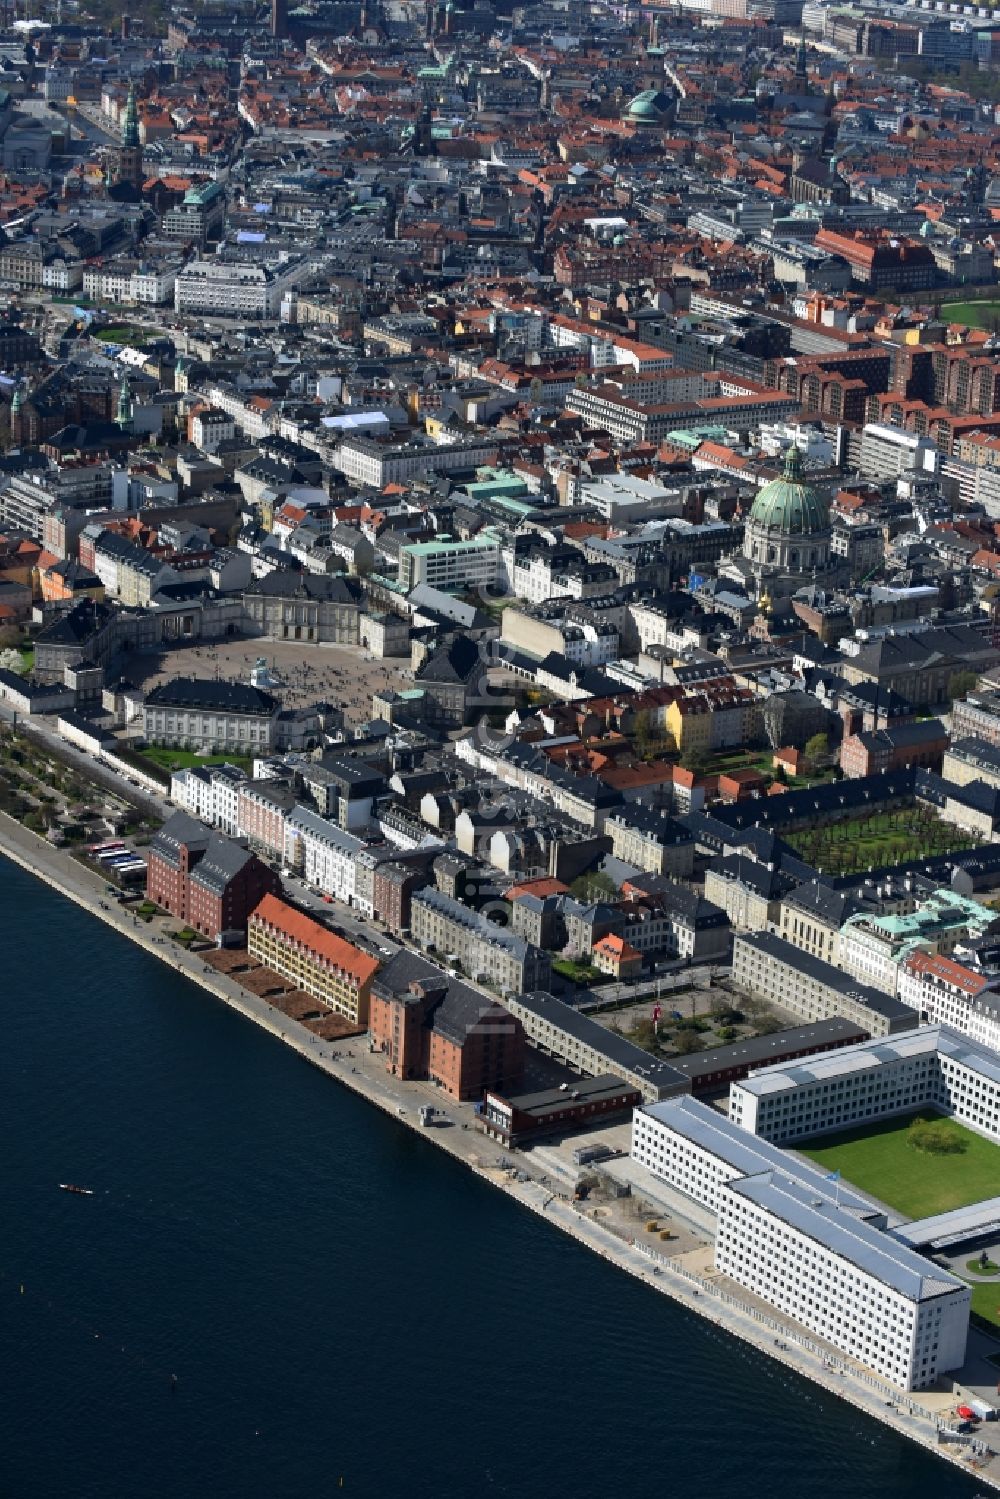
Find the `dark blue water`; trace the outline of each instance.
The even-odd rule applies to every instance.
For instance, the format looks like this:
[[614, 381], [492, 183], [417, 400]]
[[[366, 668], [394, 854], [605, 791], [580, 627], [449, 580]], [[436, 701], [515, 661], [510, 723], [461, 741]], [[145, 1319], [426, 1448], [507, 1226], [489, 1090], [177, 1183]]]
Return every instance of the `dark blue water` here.
[[[216, 1499], [311, 1499], [325, 1494], [440, 1499], [510, 1494], [518, 1499], [589, 1499], [658, 1493], [763, 1496], [781, 1488], [814, 1499], [967, 1498], [978, 1485], [634, 1282], [517, 1206], [30, 877], [0, 860], [0, 1007], [0, 1495], [8, 1499], [163, 1499], [210, 1494]], [[92, 1200], [58, 1192], [60, 1180], [98, 1187]]]

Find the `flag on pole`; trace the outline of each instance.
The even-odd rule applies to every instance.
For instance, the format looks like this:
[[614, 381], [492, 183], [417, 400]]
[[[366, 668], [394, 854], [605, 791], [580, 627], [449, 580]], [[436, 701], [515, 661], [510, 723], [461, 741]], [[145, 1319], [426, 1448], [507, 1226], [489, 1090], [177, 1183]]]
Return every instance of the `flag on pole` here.
[[826, 1174], [824, 1179], [835, 1181], [839, 1181], [841, 1177], [841, 1171], [839, 1169]]

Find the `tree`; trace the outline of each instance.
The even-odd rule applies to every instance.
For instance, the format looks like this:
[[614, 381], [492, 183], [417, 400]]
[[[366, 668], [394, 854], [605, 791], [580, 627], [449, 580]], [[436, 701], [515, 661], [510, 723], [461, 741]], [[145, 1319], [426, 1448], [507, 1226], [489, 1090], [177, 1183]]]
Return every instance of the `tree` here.
[[702, 1042], [699, 1033], [694, 1030], [684, 1029], [677, 1032], [673, 1042], [673, 1048], [677, 1054], [682, 1056], [691, 1054], [702, 1049]]
[[610, 876], [598, 870], [578, 876], [571, 884], [570, 889], [572, 895], [579, 900], [590, 901], [614, 898], [618, 892], [618, 887]]
[[683, 752], [680, 759], [681, 767], [691, 772], [697, 776], [704, 774], [709, 762], [709, 755], [704, 749], [697, 747], [691, 747]]
[[816, 733], [809, 738], [804, 748], [804, 760], [807, 768], [813, 769], [823, 762], [827, 754], [828, 748], [827, 736], [823, 733]]
[[18, 650], [9, 647], [0, 650], [0, 669], [12, 672], [20, 672], [23, 664], [23, 658]]
[[971, 670], [956, 671], [949, 679], [948, 688], [948, 697], [953, 700], [965, 698], [969, 692], [975, 688], [979, 678], [979, 674]]

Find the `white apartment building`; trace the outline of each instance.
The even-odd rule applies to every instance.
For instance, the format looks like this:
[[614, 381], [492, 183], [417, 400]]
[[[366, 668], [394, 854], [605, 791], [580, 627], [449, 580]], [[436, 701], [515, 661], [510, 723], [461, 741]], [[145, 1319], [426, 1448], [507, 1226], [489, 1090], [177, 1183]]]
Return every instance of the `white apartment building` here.
[[721, 1272], [901, 1389], [916, 1389], [933, 1383], [942, 1371], [960, 1366], [964, 1358], [971, 1294], [968, 1287], [889, 1235], [885, 1213], [861, 1194], [760, 1139], [756, 1139], [703, 1103], [683, 1097], [641, 1107], [633, 1117], [632, 1159], [717, 1216], [715, 1263]]
[[917, 948], [940, 953], [950, 952], [960, 940], [970, 935], [979, 936], [994, 926], [998, 918], [995, 911], [949, 888], [941, 888], [914, 910], [902, 915], [875, 915], [864, 913], [850, 917], [841, 928], [838, 947], [838, 964], [848, 973], [891, 996], [897, 994], [902, 962]]
[[764, 1068], [730, 1087], [730, 1117], [734, 1124], [762, 1138], [789, 1144], [798, 1140], [929, 1107], [955, 1117], [972, 1130], [1000, 1141], [1000, 1058], [997, 1053], [944, 1026], [925, 1026], [884, 1040], [872, 1041], [806, 1060]]
[[209, 260], [196, 260], [187, 265], [177, 276], [174, 289], [174, 305], [177, 312], [204, 313], [217, 316], [276, 318], [284, 294], [308, 273], [309, 267], [303, 259], [293, 259], [274, 268], [244, 262], [232, 263]]
[[374, 486], [380, 489], [391, 483], [404, 484], [423, 474], [475, 469], [495, 461], [497, 451], [496, 442], [473, 441], [451, 445], [424, 443], [383, 444], [369, 438], [357, 437], [342, 441], [330, 455], [330, 464], [355, 483]]
[[935, 1025], [945, 1025], [1000, 1053], [1000, 986], [997, 981], [965, 967], [954, 959], [921, 951], [913, 954], [901, 966], [899, 997], [918, 1012], [922, 1021]]
[[518, 558], [512, 544], [504, 548], [502, 561], [505, 580], [512, 593], [532, 604], [542, 603], [557, 597], [568, 596], [569, 590], [565, 584], [561, 585], [553, 580], [553, 565], [551, 559], [543, 549]]
[[301, 875], [309, 885], [347, 904], [353, 904], [355, 895], [356, 854], [366, 846], [364, 842], [304, 806], [296, 806], [288, 815], [285, 830], [285, 863]]
[[247, 780], [246, 773], [231, 764], [190, 768], [176, 771], [171, 775], [170, 794], [172, 803], [188, 811], [199, 820], [231, 837], [238, 836], [237, 808], [239, 787]]
[[136, 266], [134, 262], [111, 264], [86, 269], [83, 273], [83, 292], [95, 301], [116, 303], [126, 305], [161, 305], [173, 301], [178, 266]]
[[233, 389], [218, 385], [209, 388], [208, 397], [212, 405], [232, 417], [235, 426], [252, 438], [262, 440], [271, 430], [272, 425], [269, 402], [256, 405], [248, 404], [245, 398]]

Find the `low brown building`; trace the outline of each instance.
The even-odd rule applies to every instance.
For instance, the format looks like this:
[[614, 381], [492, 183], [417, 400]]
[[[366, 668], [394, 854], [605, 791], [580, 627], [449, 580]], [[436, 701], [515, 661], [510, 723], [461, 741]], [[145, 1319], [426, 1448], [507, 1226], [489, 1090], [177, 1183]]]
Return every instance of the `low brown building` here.
[[485, 1132], [506, 1145], [514, 1145], [548, 1135], [567, 1133], [597, 1123], [605, 1124], [617, 1118], [629, 1117], [643, 1102], [642, 1091], [614, 1075], [605, 1074], [592, 1078], [575, 1078], [571, 1084], [513, 1097], [491, 1089], [485, 1096], [481, 1125]]
[[416, 954], [401, 950], [374, 979], [370, 994], [369, 1029], [373, 1044], [385, 1054], [387, 1071], [403, 1079], [434, 1081], [455, 1099], [478, 1101], [488, 1089], [510, 1089], [522, 1080], [526, 1039], [520, 1022], [491, 997], [457, 980]]

